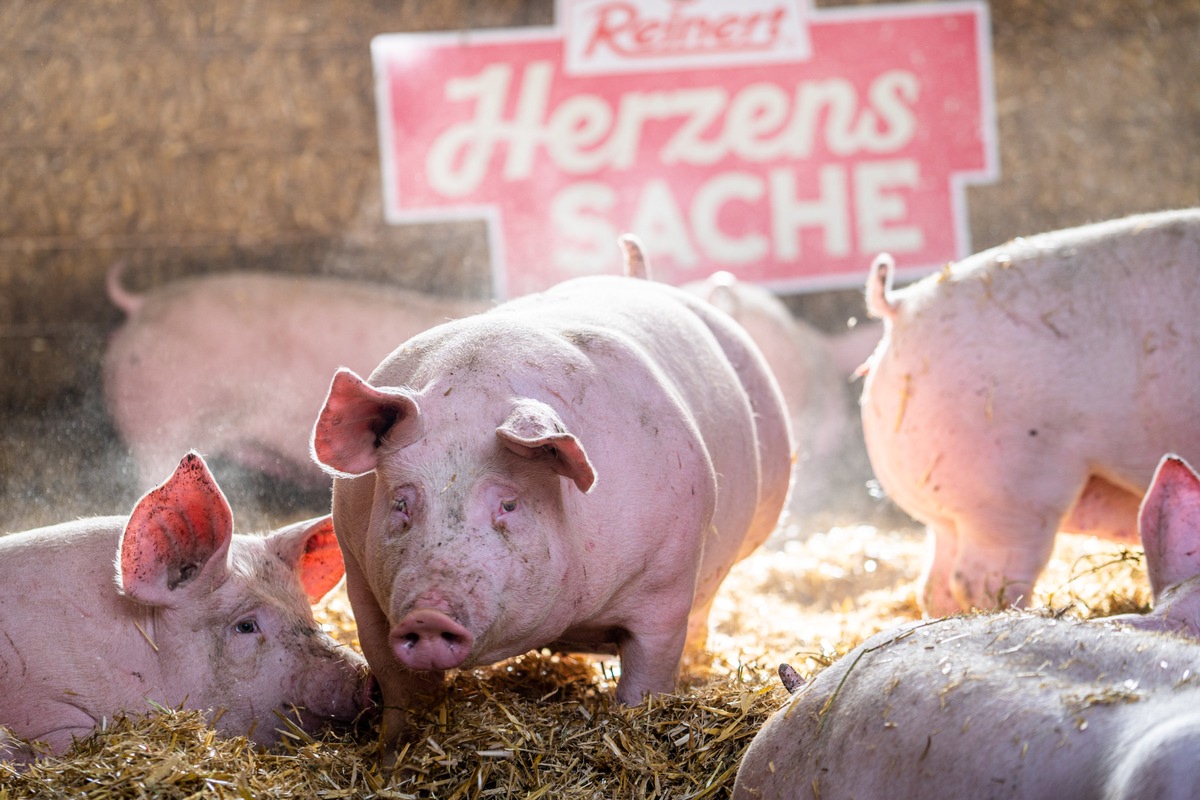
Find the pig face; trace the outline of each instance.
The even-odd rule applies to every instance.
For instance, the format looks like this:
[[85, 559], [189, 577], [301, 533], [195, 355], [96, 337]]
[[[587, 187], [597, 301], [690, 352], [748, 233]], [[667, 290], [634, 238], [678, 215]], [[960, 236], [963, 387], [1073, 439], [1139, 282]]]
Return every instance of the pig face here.
[[[316, 458], [343, 477], [375, 471], [370, 523], [363, 538], [345, 542], [349, 551], [364, 570], [373, 595], [386, 616], [392, 653], [401, 664], [413, 670], [441, 670], [493, 662], [545, 644], [564, 632], [572, 604], [546, 600], [576, 583], [571, 566], [579, 561], [566, 516], [562, 477], [587, 493], [597, 477], [584, 449], [551, 407], [539, 401], [459, 385], [451, 391], [437, 383], [418, 393], [403, 389], [372, 387], [345, 369], [335, 376], [325, 410], [314, 434]], [[497, 409], [491, 417], [480, 409]]]
[[120, 539], [117, 580], [121, 593], [150, 611], [145, 636], [152, 642], [166, 677], [159, 702], [185, 697], [188, 706], [216, 710], [215, 727], [230, 735], [246, 734], [263, 745], [277, 742], [281, 716], [294, 719], [305, 730], [315, 731], [330, 721], [351, 721], [365, 705], [365, 661], [348, 648], [338, 645], [316, 625], [310, 605], [334, 588], [345, 571], [329, 516], [291, 525], [267, 536], [235, 535], [228, 504], [198, 454], [188, 454], [170, 480], [139, 501]]

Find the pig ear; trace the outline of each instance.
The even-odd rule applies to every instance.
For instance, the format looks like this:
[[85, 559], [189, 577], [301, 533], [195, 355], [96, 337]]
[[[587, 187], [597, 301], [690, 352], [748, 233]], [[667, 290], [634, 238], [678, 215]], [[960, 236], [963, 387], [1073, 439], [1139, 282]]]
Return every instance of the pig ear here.
[[1156, 601], [1162, 591], [1200, 573], [1200, 479], [1186, 461], [1176, 455], [1167, 455], [1160, 462], [1140, 509], [1139, 528], [1147, 560], [1147, 567], [1153, 595]]
[[326, 400], [314, 428], [311, 447], [315, 460], [329, 473], [338, 477], [352, 477], [371, 472], [377, 466], [379, 447], [387, 437], [403, 445], [416, 439], [419, 414], [419, 409], [414, 399], [401, 389], [372, 387], [352, 371], [342, 368], [335, 374]]
[[731, 316], [735, 317], [739, 315], [741, 303], [734, 287], [737, 283], [737, 277], [726, 271], [719, 271], [710, 276], [706, 283], [707, 293], [706, 300], [713, 306]]
[[118, 551], [118, 582], [124, 594], [148, 605], [177, 606], [192, 586], [204, 586], [206, 592], [223, 582], [228, 574], [228, 551], [233, 531], [233, 518], [229, 505], [201, 457], [190, 451], [165, 483], [149, 492], [137, 503], [122, 534]]
[[496, 429], [497, 435], [509, 450], [525, 458], [547, 457], [555, 472], [572, 480], [579, 489], [586, 493], [590, 491], [596, 481], [596, 473], [583, 447], [576, 437], [569, 433], [554, 409], [545, 403], [531, 399], [525, 398], [517, 401], [505, 423]]
[[279, 557], [297, 572], [310, 603], [316, 603], [337, 585], [345, 573], [344, 561], [335, 535], [331, 515], [321, 517], [287, 526], [272, 534], [270, 538], [274, 550]]

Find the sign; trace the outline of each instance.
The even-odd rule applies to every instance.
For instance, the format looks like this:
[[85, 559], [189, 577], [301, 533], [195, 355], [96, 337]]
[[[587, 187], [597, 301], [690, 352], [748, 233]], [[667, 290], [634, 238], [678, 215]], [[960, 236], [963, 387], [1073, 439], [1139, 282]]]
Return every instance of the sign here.
[[881, 251], [892, 252], [905, 275], [929, 271], [970, 252], [964, 194], [966, 184], [994, 179], [997, 169], [987, 6], [974, 2], [811, 10], [796, 0], [560, 0], [556, 27], [456, 33], [382, 35], [373, 40], [386, 219], [393, 224], [469, 218], [487, 220], [497, 297], [524, 294], [576, 275], [621, 272], [617, 236], [628, 231], [643, 239], [656, 279], [678, 284], [722, 269], [777, 289], [795, 291], [862, 285], [870, 261]]

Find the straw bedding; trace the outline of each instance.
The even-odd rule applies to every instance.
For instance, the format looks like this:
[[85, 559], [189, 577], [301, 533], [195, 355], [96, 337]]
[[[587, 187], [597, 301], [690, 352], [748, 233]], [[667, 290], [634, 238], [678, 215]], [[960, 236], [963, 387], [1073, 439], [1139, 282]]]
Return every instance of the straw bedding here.
[[[290, 727], [284, 744], [268, 752], [212, 732], [197, 712], [166, 709], [142, 719], [114, 719], [63, 757], [45, 759], [21, 774], [0, 763], [0, 800], [12, 798], [373, 798], [728, 798], [740, 758], [757, 729], [787, 696], [774, 671], [785, 660], [807, 678], [874, 632], [918, 616], [914, 593], [924, 552], [923, 534], [912, 528], [889, 530], [857, 525], [804, 535], [787, 528], [733, 571], [714, 605], [710, 634], [711, 663], [692, 665], [676, 693], [631, 709], [612, 701], [618, 662], [537, 652], [490, 667], [451, 675], [446, 698], [419, 721], [416, 735], [396, 752], [383, 752], [377, 740], [376, 719], [368, 713], [353, 730], [333, 731], [316, 738]], [[1100, 540], [1063, 535], [1037, 600], [1064, 613], [1095, 616], [1145, 609], [1149, 595], [1139, 553]], [[336, 637], [357, 646], [352, 614], [341, 590], [326, 600], [317, 615]]]

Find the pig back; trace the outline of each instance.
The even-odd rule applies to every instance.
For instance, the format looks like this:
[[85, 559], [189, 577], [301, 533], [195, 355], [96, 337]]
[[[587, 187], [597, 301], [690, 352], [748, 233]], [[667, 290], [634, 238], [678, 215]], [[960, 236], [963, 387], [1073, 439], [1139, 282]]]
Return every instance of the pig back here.
[[[79, 720], [81, 730], [91, 726], [89, 712], [97, 719], [103, 714], [92, 707], [93, 697], [117, 698], [133, 709], [140, 698], [139, 687], [129, 685], [128, 672], [111, 669], [101, 662], [117, 651], [133, 663], [137, 651], [125, 634], [135, 630], [129, 619], [129, 603], [121, 598], [113, 579], [113, 562], [127, 517], [112, 516], [84, 519], [0, 537], [0, 632], [0, 722], [25, 737], [61, 725], [63, 718]], [[67, 703], [61, 700], [64, 685], [76, 690]]]
[[830, 798], [902, 796], [946, 799], [982, 796], [1059, 799], [1100, 797], [1109, 772], [1134, 741], [1171, 711], [1194, 710], [1199, 691], [1189, 682], [1200, 662], [1195, 644], [1169, 635], [1025, 612], [924, 621], [875, 635], [803, 686], [764, 726], [750, 746], [739, 773], [735, 798], [823, 797]]
[[[691, 428], [702, 443], [718, 483], [713, 523], [716, 538], [705, 543], [705, 564], [732, 563], [765, 540], [778, 521], [790, 485], [791, 443], [786, 409], [779, 387], [754, 342], [732, 319], [690, 294], [670, 286], [621, 277], [599, 276], [567, 281], [538, 296], [513, 301], [491, 313], [534, 313], [541, 322], [553, 326], [569, 340], [585, 341], [577, 335], [584, 330], [618, 339], [630, 349], [594, 349], [587, 354], [603, 372], [619, 379], [612, 383], [613, 400], [619, 400], [627, 390], [629, 352], [644, 363], [636, 366], [659, 384], [645, 389], [670, 394], [684, 426]], [[633, 449], [616, 453], [608, 474], [621, 473]]]
[[134, 456], [147, 488], [174, 468], [179, 453], [193, 447], [304, 486], [323, 486], [328, 480], [309, 457], [306, 433], [328, 387], [328, 374], [341, 365], [368, 372], [400, 342], [442, 322], [483, 310], [491, 302], [427, 295], [390, 286], [336, 279], [260, 273], [233, 273], [181, 280], [147, 293], [111, 339], [104, 358], [105, 398], [117, 427]]

